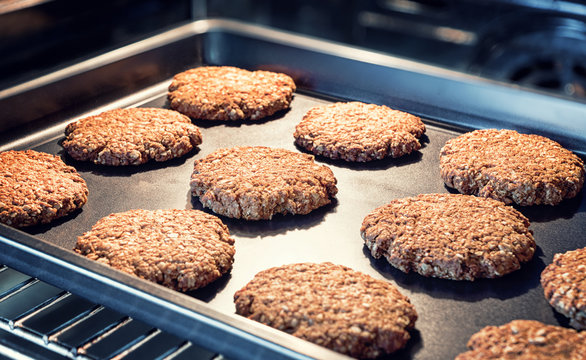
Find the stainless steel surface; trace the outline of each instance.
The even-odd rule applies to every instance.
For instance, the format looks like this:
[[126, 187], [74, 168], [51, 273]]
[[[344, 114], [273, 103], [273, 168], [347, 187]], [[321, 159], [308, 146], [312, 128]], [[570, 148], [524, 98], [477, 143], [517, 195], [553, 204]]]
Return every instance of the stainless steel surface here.
[[586, 65], [584, 57], [584, 28], [586, 24], [586, 4], [580, 0], [328, 0], [316, 2], [304, 0], [291, 0], [284, 3], [273, 0], [207, 0], [208, 17], [234, 18], [362, 47], [396, 56], [481, 76], [487, 78], [545, 91], [584, 103], [586, 99], [584, 69]]
[[0, 353], [14, 359], [22, 359], [24, 355], [32, 358], [92, 360], [118, 358], [133, 359], [176, 359], [187, 358], [195, 360], [206, 360], [219, 359], [217, 354], [157, 329], [138, 320], [133, 319], [72, 294], [59, 289], [0, 264]]
[[63, 0], [1, 0], [0, 5], [0, 63], [0, 90], [62, 68], [104, 52], [147, 38], [158, 32], [192, 21], [192, 0], [175, 0], [171, 7], [166, 0], [119, 0], [112, 2], [89, 0], [82, 2]]
[[[397, 285], [413, 302], [420, 316], [408, 346], [392, 358], [419, 359], [452, 358], [464, 349], [469, 335], [486, 325], [500, 324], [516, 318], [537, 319], [547, 323], [568, 325], [544, 300], [538, 275], [555, 253], [585, 246], [586, 210], [583, 194], [556, 207], [538, 206], [518, 209], [530, 218], [539, 249], [534, 260], [516, 272], [499, 279], [460, 282], [424, 278], [416, 274], [403, 274], [382, 261], [373, 260], [364, 248], [359, 233], [360, 222], [369, 211], [395, 198], [433, 192], [449, 192], [439, 177], [438, 154], [445, 141], [470, 128], [502, 127], [546, 135], [583, 155], [586, 151], [586, 124], [578, 119], [586, 118], [585, 105], [375, 53], [231, 21], [212, 20], [197, 22], [108, 54], [70, 69], [0, 93], [0, 109], [11, 109], [11, 120], [23, 125], [15, 137], [4, 131], [2, 148], [31, 148], [61, 155], [66, 162], [76, 167], [90, 188], [89, 200], [82, 210], [53, 224], [26, 229], [28, 234], [5, 227], [0, 227], [0, 261], [56, 286], [226, 355], [230, 358], [333, 358], [342, 356], [235, 315], [231, 296], [260, 270], [287, 263], [307, 261], [328, 261], [346, 265]], [[111, 213], [136, 208], [202, 208], [197, 199], [191, 199], [188, 184], [194, 161], [221, 147], [241, 145], [266, 145], [301, 151], [295, 147], [291, 133], [309, 107], [339, 99], [381, 103], [422, 116], [428, 127], [422, 150], [406, 157], [357, 165], [317, 158], [332, 168], [341, 189], [334, 203], [304, 216], [279, 216], [270, 221], [251, 222], [222, 218], [236, 239], [236, 256], [233, 271], [205, 288], [184, 295], [113, 270], [71, 252], [76, 237], [91, 227], [98, 219]], [[202, 129], [204, 144], [181, 159], [138, 167], [115, 168], [77, 162], [66, 155], [59, 143], [65, 123], [84, 114], [118, 106], [144, 106], [167, 107], [166, 88], [173, 73], [204, 64], [233, 65], [251, 69], [281, 70], [293, 76], [300, 87], [289, 110], [258, 123], [219, 124], [194, 120]], [[152, 69], [136, 83], [121, 80], [129, 70], [145, 68]], [[48, 106], [29, 109], [12, 105], [25, 103], [32, 95], [39, 96], [39, 102]]]

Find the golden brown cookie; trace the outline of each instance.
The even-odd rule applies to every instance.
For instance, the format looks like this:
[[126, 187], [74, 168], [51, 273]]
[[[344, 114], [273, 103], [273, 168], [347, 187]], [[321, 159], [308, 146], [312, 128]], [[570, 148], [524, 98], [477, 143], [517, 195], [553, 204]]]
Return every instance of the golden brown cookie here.
[[537, 321], [525, 320], [515, 320], [502, 326], [487, 326], [471, 337], [467, 345], [470, 350], [457, 356], [455, 360], [554, 360], [581, 360], [586, 359], [586, 333], [579, 333], [574, 330], [556, 326], [543, 324]]
[[457, 280], [473, 280], [477, 278], [493, 278], [502, 276], [520, 268], [521, 264], [532, 259], [536, 246], [527, 218], [513, 208], [497, 200], [458, 194], [425, 194], [417, 196], [393, 200], [389, 204], [379, 207], [366, 216], [361, 227], [361, 234], [373, 257], [378, 258], [384, 256], [391, 265], [406, 273], [413, 271], [426, 276]]
[[583, 186], [585, 173], [583, 160], [556, 142], [538, 135], [521, 134], [512, 130], [502, 130], [488, 129], [470, 132], [449, 140], [441, 150], [440, 157], [441, 175], [446, 185], [466, 194], [470, 194], [497, 199], [509, 204], [513, 202], [522, 206], [543, 204], [556, 205], [564, 199], [575, 197]]
[[64, 216], [80, 208], [87, 202], [88, 194], [88, 188], [85, 182], [73, 167], [67, 165], [57, 156], [31, 150], [24, 151], [8, 151], [0, 153], [0, 222], [15, 227], [23, 227], [50, 222], [57, 218]]
[[570, 319], [570, 325], [578, 329], [586, 329], [586, 248], [583, 248], [554, 255], [553, 262], [544, 269], [541, 275], [541, 283], [544, 290], [544, 295], [551, 305], [556, 310]]
[[246, 70], [227, 66], [205, 66], [188, 70], [175, 75], [169, 88], [168, 98], [170, 102], [170, 107], [193, 118], [209, 120], [225, 121], [236, 120], [259, 120], [282, 110], [289, 108], [296, 87], [293, 79], [285, 74], [259, 70], [250, 72]]
[[195, 162], [190, 184], [193, 195], [198, 197], [203, 205], [216, 213], [229, 217], [250, 220], [270, 219], [276, 214], [307, 214], [313, 210], [330, 203], [337, 192], [335, 177], [329, 168], [315, 163], [313, 156], [283, 149], [258, 146], [251, 146], [220, 149]]
[[151, 160], [164, 161], [184, 155], [202, 142], [201, 133], [188, 117], [172, 110], [155, 108], [131, 108], [110, 110], [97, 115], [87, 117], [68, 124], [65, 130], [66, 139], [61, 144], [74, 159], [84, 161], [91, 161], [97, 164], [118, 166], [123, 165], [137, 165], [145, 163]]
[[228, 229], [219, 218], [198, 210], [168, 209], [170, 210], [132, 210], [120, 213], [115, 213], [101, 219], [90, 230], [79, 237], [74, 250], [82, 255], [117, 269], [180, 291], [192, 290], [205, 286], [220, 277], [231, 269], [235, 252], [234, 241], [230, 236]]
[[234, 298], [237, 313], [248, 318], [341, 353], [360, 358], [372, 358], [393, 352], [405, 346], [410, 337], [408, 330], [413, 329], [417, 316], [415, 309], [408, 298], [400, 293], [394, 286], [385, 281], [378, 280], [344, 266], [327, 263], [301, 263], [276, 267], [260, 272], [244, 287], [235, 293]]
[[384, 106], [359, 102], [352, 102], [344, 103], [340, 102], [311, 108], [296, 127], [294, 134], [296, 144], [316, 154], [334, 159], [362, 162], [385, 158], [389, 156], [395, 158], [411, 153], [421, 147], [418, 138], [422, 136], [425, 131], [425, 126], [419, 117]]

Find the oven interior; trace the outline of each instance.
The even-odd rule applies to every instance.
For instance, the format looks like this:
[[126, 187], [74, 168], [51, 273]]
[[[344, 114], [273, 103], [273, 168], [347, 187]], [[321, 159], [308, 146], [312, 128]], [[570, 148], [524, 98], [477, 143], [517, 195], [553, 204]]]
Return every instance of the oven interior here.
[[[0, 60], [1, 77], [0, 96], [0, 150], [33, 148], [60, 155], [78, 169], [94, 190], [84, 210], [55, 224], [18, 231], [3, 227], [0, 278], [0, 348], [6, 357], [98, 359], [105, 358], [209, 359], [256, 358], [332, 358], [341, 356], [234, 317], [230, 296], [259, 270], [291, 261], [328, 261], [351, 264], [356, 269], [393, 282], [420, 305], [420, 318], [409, 346], [392, 358], [430, 359], [439, 354], [449, 359], [465, 349], [466, 338], [484, 325], [520, 317], [564, 325], [568, 324], [546, 304], [535, 276], [550, 262], [554, 253], [585, 246], [582, 234], [586, 221], [586, 205], [581, 194], [557, 207], [537, 207], [520, 209], [530, 220], [539, 246], [538, 255], [526, 268], [497, 282], [490, 280], [463, 284], [402, 274], [383, 262], [370, 259], [355, 229], [367, 211], [393, 198], [427, 192], [448, 192], [436, 175], [438, 150], [447, 139], [474, 128], [503, 127], [548, 135], [582, 156], [586, 155], [584, 93], [584, 6], [578, 2], [488, 1], [327, 1], [319, 2], [235, 1], [180, 2], [170, 10], [156, 1], [120, 3], [104, 27], [92, 27], [91, 1], [86, 9], [67, 7], [68, 1], [41, 1], [33, 6], [9, 9], [0, 7], [0, 20], [29, 19], [31, 28], [13, 32], [0, 45], [10, 56]], [[144, 208], [175, 207], [202, 208], [184, 187], [194, 160], [219, 147], [256, 143], [298, 150], [292, 143], [292, 128], [309, 107], [337, 100], [357, 100], [387, 105], [422, 116], [428, 128], [423, 150], [403, 160], [354, 165], [318, 159], [334, 169], [341, 188], [336, 203], [305, 217], [284, 217], [253, 224], [223, 218], [240, 245], [234, 271], [210, 287], [183, 296], [82, 260], [68, 253], [78, 233], [111, 212], [126, 210], [131, 205]], [[288, 72], [300, 87], [290, 111], [258, 124], [217, 125], [199, 121], [205, 144], [185, 158], [135, 169], [111, 169], [79, 163], [67, 157], [59, 144], [65, 124], [83, 115], [115, 107], [140, 106], [167, 107], [165, 91], [172, 74], [202, 64], [230, 65]], [[143, 21], [129, 26], [127, 13], [141, 14]], [[63, 36], [73, 26], [82, 31]], [[24, 49], [21, 42], [38, 45]]]

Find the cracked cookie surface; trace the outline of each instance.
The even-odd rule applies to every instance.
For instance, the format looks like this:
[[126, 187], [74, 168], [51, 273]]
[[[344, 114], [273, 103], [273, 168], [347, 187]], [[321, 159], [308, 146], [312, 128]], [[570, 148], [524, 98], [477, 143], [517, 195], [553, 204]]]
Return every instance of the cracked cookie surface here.
[[580, 333], [575, 330], [552, 325], [547, 325], [537, 321], [529, 320], [515, 320], [501, 326], [487, 326], [471, 337], [467, 345], [470, 350], [457, 356], [455, 360], [504, 360], [509, 359], [514, 360], [579, 360], [586, 359], [586, 333]]
[[261, 271], [245, 286], [234, 294], [234, 300], [237, 313], [248, 318], [341, 353], [360, 358], [374, 358], [381, 355], [391, 353], [405, 346], [410, 337], [409, 330], [413, 328], [417, 317], [416, 311], [408, 298], [400, 293], [392, 284], [353, 270], [348, 267], [327, 263], [303, 263], [286, 265]]
[[276, 214], [305, 214], [330, 203], [337, 192], [336, 181], [332, 171], [328, 167], [315, 163], [313, 156], [283, 149], [258, 146], [247, 146], [220, 149], [195, 162], [190, 184], [193, 195], [198, 197], [204, 207], [209, 208], [216, 213], [229, 217], [250, 220], [270, 219]]
[[532, 259], [536, 246], [532, 233], [529, 229], [529, 220], [515, 209], [497, 200], [458, 194], [424, 194], [419, 196], [397, 199], [374, 210], [364, 218], [360, 231], [366, 245], [375, 259], [384, 256], [391, 265], [404, 272], [414, 271], [424, 276], [435, 277], [456, 280], [473, 280], [477, 278], [493, 278], [502, 276], [520, 268], [521, 264]]
[[249, 120], [260, 120], [277, 112], [289, 108], [296, 87], [292, 78], [285, 74], [261, 70], [251, 71], [229, 66], [204, 66], [185, 71], [175, 75], [169, 87], [168, 97], [171, 108], [196, 119], [220, 121]]
[[547, 266], [543, 271], [541, 275], [541, 283], [544, 290], [544, 295], [554, 309], [570, 319], [570, 325], [575, 328], [583, 330], [586, 329], [586, 248], [582, 248], [563, 253], [555, 254], [552, 263]]
[[64, 216], [82, 207], [87, 201], [89, 191], [86, 183], [74, 168], [65, 164], [58, 156], [32, 150], [20, 151], [12, 151], [0, 152], [0, 222], [17, 228], [40, 224], [47, 223]]
[[234, 241], [231, 237], [228, 229], [219, 218], [198, 210], [171, 209], [154, 211], [137, 209], [119, 213], [114, 213], [99, 220], [89, 231], [78, 237], [74, 251], [89, 258], [125, 272], [179, 291], [193, 290], [205, 286], [220, 277], [231, 269], [235, 252]]
[[202, 138], [199, 128], [191, 122], [190, 118], [173, 110], [154, 108], [131, 108], [127, 109], [115, 109], [81, 119], [67, 125], [65, 132], [66, 138], [62, 144], [70, 156], [77, 160], [84, 161], [91, 161], [97, 164], [114, 166], [131, 165], [139, 165], [152, 160], [160, 162], [185, 155], [195, 147], [202, 143]]
[[295, 143], [317, 155], [335, 159], [341, 159], [347, 161], [365, 162], [390, 157], [396, 158], [418, 150], [421, 146], [418, 139], [425, 133], [425, 126], [419, 117], [384, 106], [359, 102], [338, 103], [313, 107], [305, 115], [302, 120], [296, 127], [294, 134]]
[[447, 141], [440, 152], [440, 167], [441, 175], [446, 185], [455, 189], [464, 194], [470, 194], [497, 199], [509, 204], [514, 203], [523, 206], [544, 204], [557, 206], [563, 199], [574, 198], [580, 191], [584, 182], [585, 171], [583, 161], [577, 156], [554, 141], [538, 135], [521, 134], [512, 130], [485, 129], [469, 132]]

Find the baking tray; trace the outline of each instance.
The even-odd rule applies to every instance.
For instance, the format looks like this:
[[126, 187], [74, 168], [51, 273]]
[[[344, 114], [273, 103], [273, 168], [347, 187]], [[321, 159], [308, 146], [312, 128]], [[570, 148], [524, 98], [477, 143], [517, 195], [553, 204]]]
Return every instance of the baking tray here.
[[[439, 177], [439, 150], [447, 140], [473, 128], [499, 127], [547, 135], [583, 156], [586, 149], [586, 105], [376, 53], [238, 22], [218, 19], [194, 22], [146, 40], [0, 92], [0, 149], [33, 149], [61, 155], [65, 162], [75, 167], [88, 184], [90, 197], [83, 209], [52, 224], [33, 227], [21, 231], [0, 225], [0, 262], [35, 277], [146, 322], [218, 352], [231, 359], [339, 358], [343, 356], [234, 314], [233, 295], [260, 270], [293, 262], [330, 262], [341, 264], [395, 284], [415, 304], [419, 317], [407, 347], [393, 355], [392, 359], [449, 359], [466, 350], [468, 337], [486, 325], [499, 325], [515, 319], [532, 319], [565, 326], [569, 323], [546, 303], [538, 276], [556, 253], [586, 246], [586, 203], [582, 194], [555, 207], [541, 206], [517, 208], [530, 219], [538, 248], [534, 259], [517, 271], [501, 278], [462, 282], [428, 278], [395, 270], [383, 260], [374, 260], [364, 246], [358, 230], [363, 218], [373, 209], [393, 199], [422, 193], [449, 192]], [[293, 129], [310, 107], [339, 100], [358, 100], [386, 105], [422, 116], [427, 126], [421, 150], [402, 158], [354, 164], [317, 157], [317, 161], [331, 167], [338, 181], [339, 192], [333, 203], [304, 216], [277, 216], [269, 221], [250, 222], [222, 217], [237, 242], [233, 271], [208, 286], [185, 295], [117, 271], [72, 253], [76, 237], [89, 229], [97, 220], [111, 213], [137, 208], [202, 208], [198, 200], [190, 196], [189, 181], [194, 161], [223, 146], [262, 145], [302, 151], [293, 144]], [[299, 88], [289, 109], [260, 122], [239, 122], [224, 124], [193, 120], [202, 130], [203, 144], [182, 158], [134, 167], [108, 167], [74, 161], [60, 147], [65, 125], [73, 119], [112, 108], [133, 106], [168, 107], [166, 89], [174, 73], [205, 64], [283, 71], [294, 77]]]

